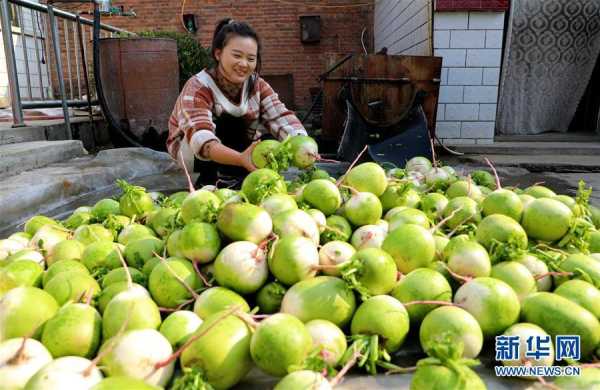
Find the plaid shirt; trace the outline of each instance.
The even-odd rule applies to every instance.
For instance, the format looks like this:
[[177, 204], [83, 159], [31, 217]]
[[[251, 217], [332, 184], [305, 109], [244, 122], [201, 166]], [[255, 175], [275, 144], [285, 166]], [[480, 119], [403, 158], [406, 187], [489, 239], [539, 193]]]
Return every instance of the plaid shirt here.
[[184, 138], [190, 146], [195, 156], [200, 159], [207, 160], [203, 153], [203, 147], [207, 142], [220, 141], [215, 134], [215, 125], [212, 118], [217, 118], [224, 112], [236, 117], [243, 117], [247, 123], [248, 134], [251, 139], [258, 139], [262, 133], [268, 132], [281, 141], [288, 136], [301, 135], [306, 135], [306, 131], [294, 113], [286, 108], [268, 83], [259, 77], [251, 96], [247, 98], [246, 86], [247, 80], [242, 89], [242, 96], [239, 104], [235, 104], [227, 98], [207, 71], [203, 70], [188, 80], [177, 100], [169, 121], [169, 135], [167, 141], [167, 149], [172, 157], [176, 159], [181, 142]]

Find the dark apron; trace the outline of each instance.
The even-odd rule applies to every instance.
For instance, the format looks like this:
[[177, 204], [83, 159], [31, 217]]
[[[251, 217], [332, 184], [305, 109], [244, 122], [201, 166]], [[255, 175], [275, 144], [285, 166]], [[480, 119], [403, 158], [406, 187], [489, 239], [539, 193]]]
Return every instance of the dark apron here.
[[[248, 171], [242, 167], [220, 164], [213, 161], [203, 161], [195, 158], [194, 163], [194, 171], [200, 174], [195, 184], [196, 188], [206, 185], [216, 185], [220, 188], [226, 187], [231, 188], [239, 188]], [[247, 124], [243, 117], [237, 117], [224, 113], [215, 120], [215, 135], [220, 139], [222, 144], [239, 152], [243, 152], [254, 141], [248, 136]]]

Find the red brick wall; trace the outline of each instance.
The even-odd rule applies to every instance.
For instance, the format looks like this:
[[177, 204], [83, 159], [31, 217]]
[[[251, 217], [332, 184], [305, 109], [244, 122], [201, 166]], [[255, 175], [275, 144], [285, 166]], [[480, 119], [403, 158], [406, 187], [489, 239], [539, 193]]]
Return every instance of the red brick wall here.
[[[310, 102], [309, 88], [317, 86], [316, 76], [324, 71], [323, 53], [337, 52], [341, 53], [362, 52], [361, 35], [362, 28], [367, 27], [366, 43], [367, 50], [372, 51], [373, 43], [373, 0], [329, 0], [325, 1], [307, 0], [240, 0], [236, 1], [198, 0], [187, 0], [184, 12], [196, 14], [199, 30], [196, 36], [203, 46], [209, 47], [215, 25], [220, 18], [229, 17], [250, 23], [261, 37], [263, 48], [263, 74], [271, 75], [293, 73], [295, 101], [297, 107], [306, 107]], [[113, 6], [124, 6], [126, 11], [134, 9], [138, 17], [104, 16], [102, 22], [136, 32], [147, 30], [169, 30], [184, 31], [179, 18], [182, 0], [113, 0]], [[303, 15], [321, 15], [321, 38], [318, 44], [302, 44], [300, 40], [300, 29], [299, 18]], [[72, 4], [56, 2], [55, 6], [64, 9], [75, 10]], [[88, 9], [89, 5], [79, 6], [80, 11]], [[310, 3], [314, 6], [301, 5]]]

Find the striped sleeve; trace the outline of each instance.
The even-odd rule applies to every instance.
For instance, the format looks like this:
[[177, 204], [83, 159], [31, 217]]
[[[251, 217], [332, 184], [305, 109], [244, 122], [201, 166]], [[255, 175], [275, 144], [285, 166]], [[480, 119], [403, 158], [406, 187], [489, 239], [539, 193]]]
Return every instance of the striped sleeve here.
[[194, 76], [185, 85], [177, 100], [169, 121], [169, 137], [167, 141], [167, 148], [173, 157], [177, 158], [180, 142], [187, 142], [190, 146], [195, 156], [202, 160], [206, 160], [205, 156], [202, 154], [204, 145], [210, 141], [219, 141], [215, 134], [215, 125], [212, 118], [213, 96], [209, 88], [203, 84]]
[[261, 78], [259, 78], [260, 110], [261, 121], [273, 136], [280, 140], [284, 139], [288, 136], [303, 135], [307, 135], [306, 131], [301, 123], [294, 113], [286, 108], [284, 104], [280, 101], [278, 96], [267, 82]]

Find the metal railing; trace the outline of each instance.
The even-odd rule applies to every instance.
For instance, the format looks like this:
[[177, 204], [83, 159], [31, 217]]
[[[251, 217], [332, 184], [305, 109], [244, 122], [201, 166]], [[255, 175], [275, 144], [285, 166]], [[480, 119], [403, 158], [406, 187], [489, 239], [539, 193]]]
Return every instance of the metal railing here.
[[[96, 94], [90, 83], [92, 65], [91, 44], [93, 21], [76, 14], [55, 8], [51, 5], [37, 3], [27, 0], [0, 0], [0, 18], [9, 85], [10, 98], [13, 118], [13, 127], [25, 126], [23, 109], [44, 108], [62, 108], [66, 127], [67, 138], [71, 139], [69, 107], [91, 107], [93, 98]], [[128, 31], [101, 23], [101, 38], [112, 37], [116, 34], [134, 34]], [[20, 45], [15, 46], [13, 35], [20, 39]], [[17, 61], [25, 63], [21, 68], [17, 67]], [[30, 57], [33, 53], [34, 61], [30, 62]], [[21, 54], [21, 59], [17, 59], [17, 54]], [[56, 77], [53, 79], [53, 69]]]

